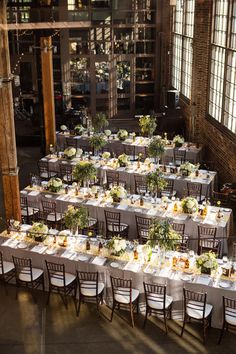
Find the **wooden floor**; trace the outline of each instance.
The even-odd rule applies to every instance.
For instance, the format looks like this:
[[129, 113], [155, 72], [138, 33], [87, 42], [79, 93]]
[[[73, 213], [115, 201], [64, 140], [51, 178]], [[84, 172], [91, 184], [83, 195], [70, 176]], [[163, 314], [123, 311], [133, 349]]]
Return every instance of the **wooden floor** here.
[[126, 311], [121, 313], [124, 319], [115, 314], [112, 324], [109, 320], [111, 311], [104, 304], [101, 308], [102, 316], [98, 317], [95, 304], [82, 304], [80, 316], [76, 318], [74, 304], [70, 299], [68, 311], [63, 305], [60, 297], [56, 294], [52, 296], [49, 306], [45, 308], [45, 297], [39, 290], [36, 294], [37, 303], [35, 304], [30, 293], [22, 289], [19, 293], [18, 300], [15, 299], [15, 286], [8, 286], [9, 292], [7, 297], [1, 285], [0, 290], [0, 354], [73, 354], [77, 353], [86, 354], [146, 354], [164, 354], [171, 353], [175, 354], [196, 353], [234, 353], [236, 345], [236, 334], [226, 333], [221, 345], [217, 345], [219, 330], [211, 329], [208, 333], [207, 344], [203, 345], [201, 341], [201, 331], [198, 324], [187, 325], [183, 338], [179, 336], [181, 322], [169, 321], [169, 335], [164, 334], [162, 321], [152, 317], [147, 323], [146, 329], [142, 330], [143, 316], [135, 317], [135, 328], [130, 327]]

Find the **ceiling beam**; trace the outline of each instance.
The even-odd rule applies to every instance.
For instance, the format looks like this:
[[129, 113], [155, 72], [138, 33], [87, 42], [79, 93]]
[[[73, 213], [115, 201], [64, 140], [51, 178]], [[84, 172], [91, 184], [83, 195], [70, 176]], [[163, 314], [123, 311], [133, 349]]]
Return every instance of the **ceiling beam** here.
[[70, 22], [48, 22], [28, 23], [18, 23], [0, 24], [0, 29], [7, 30], [34, 30], [49, 29], [53, 29], [74, 28], [87, 28], [91, 27], [91, 22], [89, 21], [72, 21]]

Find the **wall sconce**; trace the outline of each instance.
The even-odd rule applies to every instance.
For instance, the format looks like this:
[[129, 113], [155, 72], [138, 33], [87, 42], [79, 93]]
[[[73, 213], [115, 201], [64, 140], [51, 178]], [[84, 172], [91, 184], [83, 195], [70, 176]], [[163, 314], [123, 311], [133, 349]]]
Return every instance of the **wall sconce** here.
[[14, 75], [10, 74], [10, 76], [8, 77], [1, 77], [0, 75], [0, 88], [2, 88], [4, 84], [10, 82], [14, 79]]

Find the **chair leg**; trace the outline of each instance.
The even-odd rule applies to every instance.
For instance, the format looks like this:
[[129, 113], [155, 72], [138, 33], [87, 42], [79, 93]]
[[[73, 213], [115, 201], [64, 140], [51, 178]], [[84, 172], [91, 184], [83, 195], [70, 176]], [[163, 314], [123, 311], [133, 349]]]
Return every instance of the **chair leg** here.
[[51, 292], [51, 289], [49, 288], [47, 299], [46, 305], [49, 305]]
[[221, 343], [225, 328], [225, 322], [224, 320], [223, 324], [220, 335], [218, 342], [219, 345]]
[[203, 342], [205, 345], [206, 339], [206, 334], [207, 324], [207, 320], [205, 319], [203, 319]]
[[187, 319], [187, 317], [185, 313], [184, 318], [181, 334], [181, 338], [183, 335], [183, 334], [185, 326]]
[[146, 326], [146, 325], [148, 314], [148, 308], [146, 304], [146, 311], [144, 320], [143, 327], [144, 329]]
[[115, 300], [113, 300], [113, 304], [111, 316], [110, 320], [112, 323], [113, 317], [113, 316], [116, 304]]
[[164, 309], [164, 322], [166, 335], [168, 332], [167, 321], [166, 316], [166, 312]]
[[133, 305], [131, 302], [130, 309], [130, 314], [132, 327], [134, 327], [134, 323], [133, 310]]
[[78, 306], [76, 312], [77, 318], [79, 316], [81, 304], [81, 296], [79, 296], [79, 301]]

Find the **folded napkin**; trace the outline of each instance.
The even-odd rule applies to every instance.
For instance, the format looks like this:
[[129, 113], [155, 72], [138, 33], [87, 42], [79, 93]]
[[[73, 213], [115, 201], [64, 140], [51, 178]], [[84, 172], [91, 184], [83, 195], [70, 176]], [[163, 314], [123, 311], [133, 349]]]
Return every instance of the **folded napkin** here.
[[18, 245], [19, 241], [14, 239], [9, 239], [3, 243], [2, 246], [6, 246], [12, 248], [17, 248], [17, 243]]
[[91, 263], [97, 265], [101, 265], [101, 266], [105, 264], [103, 263], [105, 263], [107, 259], [103, 257], [96, 256]]
[[33, 252], [35, 252], [41, 254], [45, 252], [47, 248], [48, 247], [40, 244], [35, 246], [30, 250]]
[[49, 160], [49, 162], [54, 163], [58, 161], [58, 159], [57, 158], [53, 158]]
[[146, 214], [152, 216], [153, 216], [157, 215], [158, 211], [156, 209], [152, 208], [150, 208], [147, 212]]
[[126, 204], [119, 204], [116, 209], [123, 210], [127, 210], [129, 206]]
[[22, 190], [20, 193], [24, 195], [27, 195], [29, 193], [25, 190]]
[[139, 271], [141, 267], [141, 264], [138, 263], [128, 262], [124, 268], [124, 270], [126, 270], [130, 271], [135, 272], [135, 273]]
[[170, 269], [168, 268], [164, 268], [160, 270], [162, 271], [159, 272], [159, 276], [164, 277], [168, 277], [170, 272]]
[[92, 200], [88, 200], [86, 203], [86, 205], [90, 205], [97, 206], [100, 204], [100, 200], [96, 199], [95, 200], [91, 199]]
[[75, 252], [74, 252], [70, 250], [65, 250], [61, 255], [61, 257], [69, 259], [72, 259], [70, 258], [75, 256]]
[[38, 191], [31, 191], [31, 192], [27, 194], [30, 196], [36, 196], [40, 194], [40, 192]]
[[208, 276], [201, 275], [197, 277], [196, 282], [197, 284], [208, 285], [209, 285], [209, 284], [211, 280], [212, 279]]

